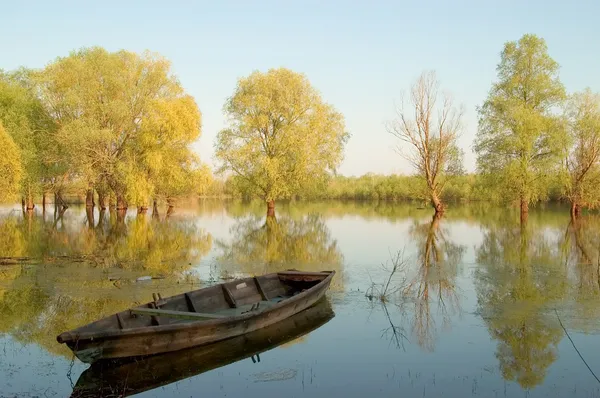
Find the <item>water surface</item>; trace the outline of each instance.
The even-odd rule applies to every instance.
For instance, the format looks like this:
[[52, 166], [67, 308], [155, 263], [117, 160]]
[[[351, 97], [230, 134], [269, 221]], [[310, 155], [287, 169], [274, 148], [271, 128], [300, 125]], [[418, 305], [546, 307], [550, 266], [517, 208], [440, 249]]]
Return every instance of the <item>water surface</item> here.
[[163, 373], [159, 360], [134, 368], [130, 394], [142, 385], [148, 388], [139, 397], [201, 396], [324, 397], [342, 394], [348, 397], [379, 396], [600, 397], [600, 385], [578, 355], [564, 331], [563, 325], [592, 370], [600, 374], [599, 340], [600, 286], [599, 272], [600, 217], [589, 213], [573, 224], [566, 209], [550, 206], [533, 210], [526, 225], [520, 225], [516, 209], [455, 205], [440, 219], [429, 211], [410, 204], [335, 202], [279, 205], [275, 218], [266, 219], [264, 205], [202, 200], [196, 205], [178, 209], [170, 217], [128, 214], [124, 220], [110, 213], [70, 207], [64, 214], [37, 211], [30, 216], [10, 207], [0, 208], [0, 256], [5, 264], [0, 266], [0, 396], [70, 396], [75, 386], [98, 382], [98, 375], [76, 359], [66, 347], [55, 342], [57, 334], [150, 299], [155, 291], [164, 297], [233, 278], [292, 268], [317, 271], [334, 269], [337, 273], [323, 308], [299, 317], [294, 327], [284, 325], [255, 335], [250, 342], [234, 341], [220, 348], [222, 364], [198, 349], [164, 359], [178, 371]]

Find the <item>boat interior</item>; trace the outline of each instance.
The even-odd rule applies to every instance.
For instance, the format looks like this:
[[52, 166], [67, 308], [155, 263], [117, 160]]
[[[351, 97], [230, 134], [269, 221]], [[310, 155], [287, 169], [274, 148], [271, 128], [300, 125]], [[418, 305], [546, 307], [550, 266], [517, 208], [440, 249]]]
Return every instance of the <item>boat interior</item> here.
[[114, 314], [74, 330], [71, 332], [87, 333], [97, 331], [122, 330], [144, 327], [175, 324], [210, 320], [242, 315], [252, 312], [259, 313], [271, 307], [280, 302], [316, 285], [327, 277], [330, 273], [307, 273], [311, 275], [289, 272], [281, 272], [260, 276], [240, 279], [185, 293], [166, 298], [157, 293], [153, 294], [153, 300], [143, 305]]

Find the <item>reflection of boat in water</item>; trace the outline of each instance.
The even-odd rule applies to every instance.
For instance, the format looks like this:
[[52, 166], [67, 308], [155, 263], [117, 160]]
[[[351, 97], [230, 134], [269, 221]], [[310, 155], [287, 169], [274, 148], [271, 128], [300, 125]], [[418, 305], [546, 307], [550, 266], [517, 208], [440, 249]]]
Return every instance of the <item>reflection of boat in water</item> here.
[[128, 396], [153, 389], [227, 365], [251, 357], [253, 361], [260, 359], [259, 354], [296, 339], [309, 333], [331, 320], [335, 315], [327, 298], [322, 298], [315, 305], [279, 322], [252, 332], [208, 345], [137, 359], [104, 360], [98, 361], [81, 374], [70, 397], [117, 397]]
[[212, 343], [269, 326], [311, 306], [326, 294], [336, 271], [308, 272], [289, 270], [260, 276], [235, 280], [162, 299], [161, 295], [155, 295], [154, 301], [106, 317], [68, 332], [61, 333], [57, 338], [58, 343], [65, 343], [81, 361], [91, 363], [98, 360], [142, 356], [164, 353]]

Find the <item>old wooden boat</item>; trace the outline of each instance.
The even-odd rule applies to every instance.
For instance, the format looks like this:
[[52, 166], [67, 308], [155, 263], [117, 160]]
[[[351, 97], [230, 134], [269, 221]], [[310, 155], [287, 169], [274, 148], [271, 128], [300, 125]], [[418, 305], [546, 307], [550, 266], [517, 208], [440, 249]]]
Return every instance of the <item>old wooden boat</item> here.
[[256, 363], [270, 360], [264, 353], [277, 347], [306, 335], [330, 321], [335, 315], [326, 296], [312, 306], [286, 319], [255, 331], [214, 343], [173, 352], [132, 359], [101, 360], [94, 363], [80, 375], [72, 391], [71, 398], [111, 396], [130, 396], [151, 390], [219, 368], [249, 358]]
[[334, 276], [335, 271], [307, 272], [289, 270], [260, 276], [240, 279], [165, 298], [155, 293], [153, 301], [106, 317], [82, 327], [59, 334], [57, 342], [66, 344], [82, 362], [92, 363], [100, 359], [121, 358], [159, 354], [211, 343], [257, 330], [285, 319], [311, 306], [324, 296]]

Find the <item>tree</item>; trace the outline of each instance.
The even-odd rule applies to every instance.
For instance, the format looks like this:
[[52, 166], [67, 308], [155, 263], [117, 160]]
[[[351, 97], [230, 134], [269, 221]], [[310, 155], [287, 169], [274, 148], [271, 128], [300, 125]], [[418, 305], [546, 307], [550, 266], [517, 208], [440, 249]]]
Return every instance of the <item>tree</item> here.
[[582, 92], [572, 95], [567, 106], [567, 129], [570, 142], [565, 154], [564, 164], [567, 174], [565, 189], [565, 195], [571, 203], [571, 217], [578, 216], [583, 205], [594, 207], [600, 204], [599, 200], [600, 172], [598, 165], [600, 158], [600, 95], [593, 93], [588, 89]]
[[527, 217], [529, 204], [543, 197], [547, 192], [549, 180], [556, 172], [560, 150], [563, 146], [564, 135], [560, 118], [552, 113], [553, 107], [560, 105], [565, 97], [565, 90], [558, 77], [558, 65], [548, 54], [545, 41], [534, 35], [526, 34], [517, 42], [509, 42], [505, 44], [497, 70], [499, 82], [494, 83], [486, 101], [479, 109], [479, 127], [474, 147], [477, 157], [478, 168], [488, 183], [501, 192], [504, 199], [520, 201], [521, 218], [524, 222]]
[[435, 72], [423, 72], [411, 88], [409, 104], [410, 109], [405, 109], [403, 103], [397, 111], [398, 118], [388, 125], [388, 131], [404, 143], [408, 144], [409, 150], [404, 152], [401, 146], [398, 151], [405, 159], [409, 161], [426, 184], [426, 195], [437, 213], [443, 213], [444, 207], [441, 198], [444, 187], [450, 176], [460, 173], [462, 169], [462, 153], [457, 144], [461, 128], [462, 110], [455, 107], [452, 98], [447, 95], [443, 97], [441, 107], [436, 113], [439, 85]]
[[1, 122], [0, 123], [0, 147], [3, 153], [2, 157], [0, 157], [0, 202], [11, 198], [18, 192], [22, 173], [21, 160], [21, 153], [9, 134], [5, 131]]
[[26, 206], [30, 211], [34, 206], [34, 196], [42, 192], [43, 178], [49, 174], [50, 169], [45, 167], [42, 161], [47, 138], [52, 129], [51, 121], [31, 88], [30, 72], [26, 70], [21, 70], [10, 74], [0, 72], [0, 121], [18, 148], [21, 157], [22, 175], [20, 181], [20, 193], [26, 201]]
[[[189, 145], [201, 135], [201, 114], [193, 98], [185, 92], [179, 81], [170, 73], [170, 63], [161, 56], [147, 52], [141, 55], [127, 51], [109, 52], [102, 48], [94, 47], [73, 52], [68, 56], [57, 59], [37, 75], [37, 82], [43, 103], [59, 126], [58, 136], [64, 152], [70, 158], [72, 175], [83, 182], [84, 189], [98, 191], [102, 204], [109, 188], [116, 195], [117, 209], [124, 210], [130, 202], [140, 207], [145, 207], [149, 198], [155, 195], [157, 182], [166, 177], [160, 170], [171, 167], [175, 168], [192, 155]], [[179, 155], [175, 160], [171, 154], [175, 152]]]
[[233, 96], [225, 103], [224, 110], [230, 118], [229, 127], [219, 132], [216, 141], [216, 157], [222, 161], [221, 171], [228, 170], [234, 172], [236, 185], [247, 195], [257, 195], [266, 202], [269, 214], [274, 214], [274, 203], [276, 199], [289, 197], [326, 181], [330, 172], [335, 170], [343, 158], [343, 148], [348, 139], [343, 116], [330, 105], [324, 102], [305, 76], [281, 67], [262, 73], [257, 71], [239, 80]]

